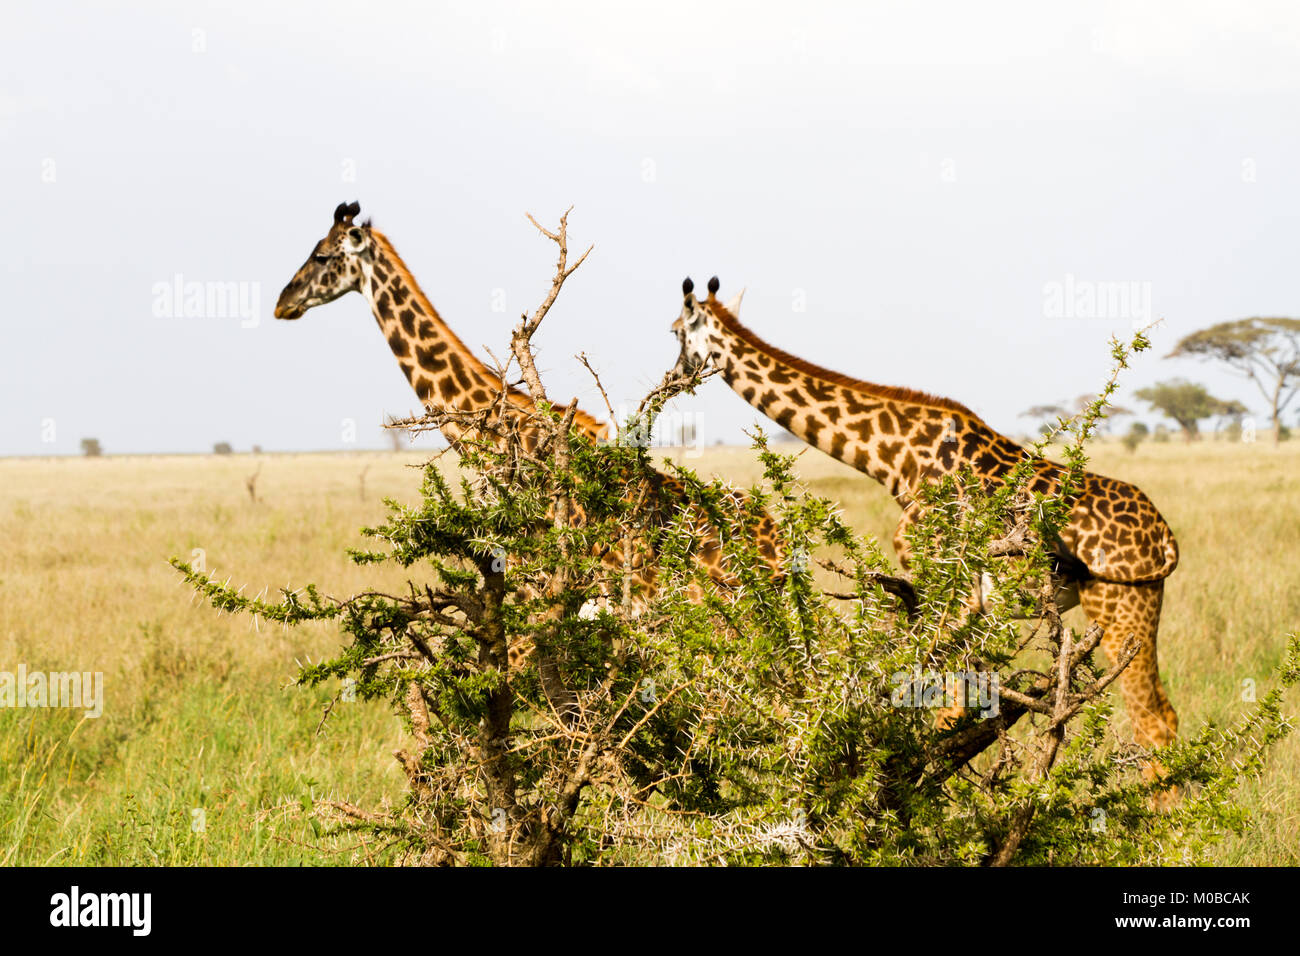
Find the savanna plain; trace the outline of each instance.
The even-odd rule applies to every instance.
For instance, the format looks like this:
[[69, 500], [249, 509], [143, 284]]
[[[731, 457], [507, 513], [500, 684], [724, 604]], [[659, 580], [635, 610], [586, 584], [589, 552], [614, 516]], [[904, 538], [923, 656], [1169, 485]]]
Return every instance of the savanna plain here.
[[[404, 780], [391, 753], [403, 745], [403, 726], [384, 704], [342, 700], [335, 686], [297, 687], [297, 661], [321, 658], [341, 644], [333, 625], [285, 628], [219, 614], [194, 598], [167, 559], [193, 560], [252, 594], [311, 583], [340, 598], [367, 587], [391, 589], [422, 570], [353, 566], [345, 549], [369, 545], [359, 529], [382, 521], [385, 497], [417, 502], [421, 464], [435, 453], [417, 449], [400, 452], [0, 459], [0, 671], [78, 671], [104, 674], [103, 716], [87, 719], [80, 709], [0, 708], [0, 865], [383, 865], [389, 856], [373, 836], [324, 827], [318, 809], [326, 800], [379, 809], [403, 801]], [[1178, 536], [1183, 558], [1168, 583], [1158, 646], [1163, 678], [1186, 736], [1208, 723], [1230, 724], [1272, 687], [1272, 671], [1300, 618], [1300, 443], [1206, 441], [1145, 443], [1132, 453], [1113, 440], [1091, 446], [1091, 469], [1137, 483], [1156, 502]], [[1210, 862], [1234, 865], [1300, 865], [1300, 738], [1290, 736], [1275, 749], [1266, 774], [1241, 791], [1253, 825], [1216, 845]], [[876, 483], [811, 449], [795, 467], [812, 492], [836, 500], [854, 527], [889, 544], [898, 508]], [[750, 449], [710, 448], [696, 452], [655, 449], [655, 454], [745, 487], [762, 472]], [[1066, 623], [1084, 626], [1076, 609]], [[255, 474], [255, 501], [245, 484]]]

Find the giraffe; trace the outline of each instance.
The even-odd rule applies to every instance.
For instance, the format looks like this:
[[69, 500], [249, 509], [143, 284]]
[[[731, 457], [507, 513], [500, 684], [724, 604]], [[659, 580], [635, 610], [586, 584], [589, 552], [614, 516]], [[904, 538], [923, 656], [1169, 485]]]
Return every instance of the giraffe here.
[[[380, 330], [409, 383], [422, 403], [446, 410], [470, 412], [491, 408], [500, 396], [502, 380], [471, 352], [438, 314], [388, 239], [368, 223], [353, 224], [360, 211], [359, 203], [341, 204], [335, 209], [333, 226], [281, 292], [274, 312], [277, 319], [296, 320], [313, 307], [325, 304], [355, 290], [367, 299]], [[502, 415], [518, 428], [526, 448], [534, 447], [540, 433], [533, 419], [537, 409], [525, 393], [511, 388], [506, 393]], [[438, 427], [453, 448], [470, 439], [481, 438], [467, 421], [448, 420]], [[574, 426], [589, 438], [599, 441], [606, 436], [606, 426], [580, 408], [575, 415]]]
[[[280, 294], [275, 310], [276, 318], [294, 321], [310, 310], [355, 290], [367, 299], [380, 330], [417, 397], [428, 407], [465, 412], [493, 410], [519, 434], [525, 449], [534, 448], [541, 435], [532, 398], [510, 387], [501, 403], [502, 380], [471, 352], [440, 316], [386, 236], [367, 223], [355, 224], [361, 206], [342, 202], [335, 210], [331, 227]], [[666, 521], [681, 504], [682, 485], [675, 477], [656, 471], [651, 475], [650, 502], [655, 520]], [[702, 530], [695, 558], [718, 584], [732, 583], [722, 564], [722, 545], [711, 529]], [[775, 522], [768, 516], [756, 527], [756, 545], [772, 569], [781, 567]], [[639, 605], [655, 593], [655, 564], [634, 556], [633, 577]], [[472, 425], [449, 419], [439, 428], [453, 448], [480, 436]], [[574, 427], [593, 441], [606, 438], [607, 427], [584, 410], [575, 411]], [[609, 546], [602, 555], [608, 563], [621, 566], [622, 556], [617, 546]], [[529, 650], [510, 651], [515, 662]]]
[[[918, 485], [967, 466], [985, 483], [998, 483], [1028, 454], [1019, 444], [995, 431], [967, 407], [955, 401], [906, 388], [878, 385], [826, 370], [768, 344], [738, 321], [742, 292], [725, 305], [718, 299], [719, 279], [713, 277], [704, 300], [697, 299], [691, 279], [683, 283], [684, 305], [672, 328], [680, 340], [679, 369], [689, 371], [710, 364], [744, 400], [811, 445], [881, 482], [903, 509], [893, 542], [904, 569], [910, 558], [906, 533], [918, 517]], [[1158, 675], [1156, 641], [1165, 580], [1178, 564], [1178, 547], [1172, 531], [1149, 498], [1134, 485], [1087, 471], [1056, 545], [1059, 569], [1069, 584], [1063, 607], [1077, 602], [1091, 621], [1103, 628], [1102, 647], [1113, 661], [1130, 634], [1140, 642], [1140, 649], [1119, 680], [1138, 745], [1159, 747], [1175, 739], [1178, 719]], [[1035, 457], [1029, 489], [1047, 494], [1057, 487], [1064, 469], [1056, 463]]]

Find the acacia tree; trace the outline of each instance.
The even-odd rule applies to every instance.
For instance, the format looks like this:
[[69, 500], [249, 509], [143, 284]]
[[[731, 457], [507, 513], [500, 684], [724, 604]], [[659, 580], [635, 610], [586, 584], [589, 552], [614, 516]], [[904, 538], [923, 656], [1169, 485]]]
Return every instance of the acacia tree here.
[[1219, 399], [1211, 395], [1203, 385], [1182, 379], [1172, 379], [1136, 391], [1135, 396], [1177, 423], [1182, 430], [1186, 441], [1190, 442], [1200, 437], [1198, 422], [1216, 416], [1242, 414], [1247, 410], [1238, 402]]
[[1215, 429], [1216, 435], [1226, 427], [1226, 433], [1231, 440], [1239, 440], [1242, 432], [1242, 418], [1249, 413], [1249, 408], [1237, 400], [1222, 401], [1216, 412], [1217, 419], [1215, 423]]
[[[675, 497], [665, 502], [643, 440], [664, 401], [699, 380], [669, 378], [649, 394], [615, 441], [597, 444], [572, 427], [575, 407], [548, 404], [530, 341], [566, 276], [563, 253], [544, 307], [516, 326], [510, 351], [539, 410], [529, 442], [507, 429], [490, 444], [464, 446], [453, 476], [431, 461], [418, 504], [389, 503], [385, 521], [365, 531], [375, 549], [351, 553], [357, 564], [397, 564], [409, 577], [404, 589], [329, 597], [313, 586], [283, 589], [277, 601], [253, 598], [176, 559], [173, 564], [214, 606], [286, 624], [333, 620], [345, 639], [334, 657], [301, 667], [299, 683], [332, 687], [345, 680], [356, 697], [387, 701], [406, 723], [410, 740], [394, 753], [408, 782], [406, 803], [385, 810], [311, 799], [304, 810], [334, 831], [363, 830], [387, 842], [386, 860], [436, 864], [923, 864], [1168, 863], [1186, 859], [1223, 829], [1245, 826], [1231, 793], [1287, 728], [1276, 688], [1230, 729], [1211, 728], [1153, 754], [1111, 735], [1109, 688], [1140, 649], [1131, 641], [1103, 666], [1093, 660], [1102, 631], [1066, 628], [1056, 611], [1053, 547], [1084, 471], [1083, 448], [1115, 383], [1073, 423], [1058, 495], [1028, 494], [1029, 463], [998, 488], [985, 490], [968, 472], [922, 490], [926, 511], [911, 531], [912, 574], [898, 577], [877, 542], [855, 534], [833, 501], [810, 494], [793, 472], [795, 457], [776, 454], [755, 437], [766, 478], [747, 495], [678, 468]], [[787, 560], [776, 570], [761, 556], [753, 529], [768, 511], [777, 519]], [[701, 544], [700, 514], [716, 532], [729, 580], [716, 580], [694, 558]], [[657, 589], [645, 605], [632, 601], [633, 573], [654, 552]], [[1280, 684], [1300, 679], [1300, 645], [1293, 641]], [[1151, 801], [1175, 786], [1187, 796], [1166, 814]], [[1135, 768], [1156, 758], [1164, 776], [1147, 780]], [[430, 412], [428, 424], [478, 413]], [[1116, 345], [1117, 373], [1129, 352]]]
[[1167, 357], [1197, 357], [1221, 362], [1254, 382], [1270, 407], [1275, 443], [1284, 435], [1281, 415], [1300, 389], [1300, 319], [1280, 317], [1254, 317], [1217, 324], [1184, 337]]
[[[1076, 397], [1071, 403], [1034, 405], [1020, 413], [1018, 417], [1040, 419], [1039, 434], [1053, 434], [1060, 428], [1060, 423], [1074, 416], [1083, 414], [1096, 399], [1096, 395], [1087, 394]], [[1132, 411], [1121, 406], [1110, 404], [1103, 412], [1099, 427], [1104, 431], [1109, 431], [1109, 420], [1134, 415]]]
[[[1111, 429], [1111, 424], [1115, 419], [1134, 416], [1134, 412], [1126, 407], [1111, 403], [1102, 411], [1102, 421], [1098, 423], [1101, 430], [1109, 434]], [[1072, 415], [1083, 415], [1096, 399], [1096, 394], [1083, 394], [1075, 398], [1072, 404]]]
[[1038, 434], [1043, 435], [1054, 434], [1059, 428], [1061, 422], [1070, 416], [1070, 412], [1063, 405], [1053, 404], [1043, 404], [1033, 406], [1020, 413], [1018, 417], [1034, 419], [1039, 421]]

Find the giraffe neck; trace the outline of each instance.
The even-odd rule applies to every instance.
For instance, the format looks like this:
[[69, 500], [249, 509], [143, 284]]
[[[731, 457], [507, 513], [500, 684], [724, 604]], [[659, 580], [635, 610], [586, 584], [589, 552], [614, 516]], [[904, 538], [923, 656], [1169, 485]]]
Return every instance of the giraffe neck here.
[[[422, 403], [443, 410], [478, 410], [500, 406], [501, 378], [476, 357], [438, 314], [387, 238], [374, 230], [374, 260], [364, 264], [362, 289], [382, 332], [407, 379]], [[524, 432], [536, 434], [536, 426], [524, 421], [536, 407], [525, 393], [510, 388], [504, 408]], [[575, 426], [596, 438], [604, 427], [584, 412], [576, 413]], [[455, 445], [466, 432], [462, 425], [448, 421], [439, 427], [448, 442]]]
[[737, 320], [714, 299], [708, 304], [715, 318], [709, 333], [710, 360], [730, 386], [755, 408], [813, 446], [878, 480], [904, 507], [911, 501], [919, 480], [969, 464], [977, 471], [1003, 472], [1024, 454], [1019, 446], [988, 428], [971, 410], [953, 401], [904, 388], [876, 385], [820, 368], [766, 343]]

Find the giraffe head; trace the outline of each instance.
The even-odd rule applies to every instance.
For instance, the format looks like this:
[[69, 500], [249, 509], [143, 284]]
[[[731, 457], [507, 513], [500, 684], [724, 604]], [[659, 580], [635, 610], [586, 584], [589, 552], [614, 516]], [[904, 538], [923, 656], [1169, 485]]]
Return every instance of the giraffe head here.
[[721, 316], [726, 315], [733, 319], [737, 318], [743, 295], [743, 290], [724, 306], [716, 296], [720, 286], [719, 279], [715, 276], [709, 280], [707, 298], [699, 301], [694, 294], [694, 283], [689, 277], [685, 279], [682, 286], [684, 301], [680, 316], [673, 322], [672, 329], [679, 339], [680, 353], [674, 373], [692, 375], [709, 362], [714, 352], [713, 339]]
[[351, 291], [360, 289], [364, 277], [362, 262], [373, 255], [373, 241], [369, 224], [354, 225], [353, 220], [360, 211], [359, 203], [340, 203], [334, 212], [333, 223], [325, 237], [316, 244], [308, 258], [281, 292], [274, 313], [279, 319], [297, 319], [313, 307], [327, 303]]

